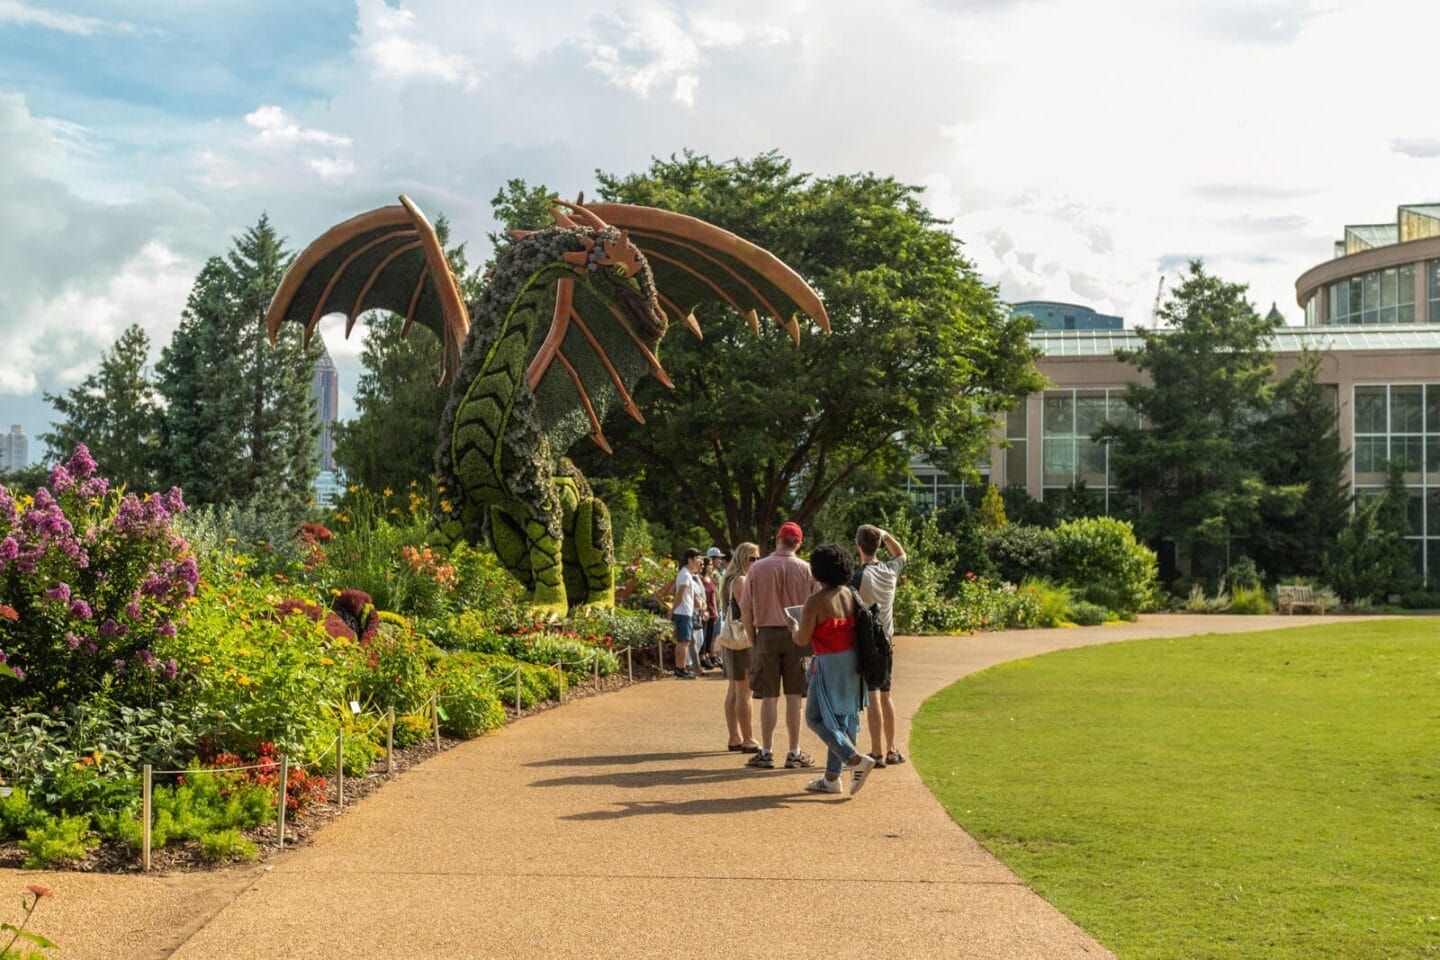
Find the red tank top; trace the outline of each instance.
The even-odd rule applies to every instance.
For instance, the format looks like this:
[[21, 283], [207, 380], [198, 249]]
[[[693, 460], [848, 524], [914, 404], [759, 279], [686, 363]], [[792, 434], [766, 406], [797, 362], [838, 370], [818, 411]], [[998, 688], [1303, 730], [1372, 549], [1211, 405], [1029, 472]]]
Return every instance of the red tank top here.
[[811, 640], [812, 649], [815, 654], [837, 653], [854, 648], [855, 622], [854, 617], [828, 618], [814, 627]]

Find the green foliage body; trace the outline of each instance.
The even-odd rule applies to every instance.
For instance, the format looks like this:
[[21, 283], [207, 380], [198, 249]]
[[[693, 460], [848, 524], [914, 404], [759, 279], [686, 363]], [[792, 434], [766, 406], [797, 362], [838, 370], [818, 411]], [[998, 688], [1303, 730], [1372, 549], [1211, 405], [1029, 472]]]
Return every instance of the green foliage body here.
[[41, 435], [54, 461], [69, 455], [78, 443], [85, 443], [113, 481], [136, 491], [153, 489], [156, 482], [154, 467], [159, 443], [161, 413], [149, 369], [149, 338], [137, 324], [127, 327], [109, 350], [101, 355], [99, 369], [63, 395], [44, 394], [60, 418], [49, 432]]
[[19, 847], [28, 854], [22, 865], [27, 869], [44, 869], [64, 862], [83, 858], [91, 848], [98, 844], [98, 840], [89, 836], [91, 820], [88, 814], [70, 817], [46, 818], [41, 825], [27, 829], [25, 839], [19, 842]]
[[1036, 526], [1024, 526], [1013, 523], [986, 533], [984, 548], [1000, 579], [1017, 584], [1029, 577], [1044, 577], [1053, 579], [1058, 576], [1059, 537], [1053, 529]]
[[1007, 663], [966, 678], [926, 702], [916, 719], [912, 740], [915, 767], [955, 820], [1020, 875], [1024, 882], [1121, 957], [1151, 960], [1373, 960], [1426, 957], [1440, 950], [1434, 907], [1440, 848], [1435, 842], [1434, 716], [1440, 713], [1440, 638], [1433, 620], [1366, 621], [1255, 634], [1152, 640], [1092, 647]]
[[1004, 503], [998, 487], [993, 483], [987, 485], [980, 509], [980, 525], [986, 532], [998, 530], [1006, 526], [1009, 522], [1006, 516]]
[[1348, 602], [1368, 600], [1395, 592], [1402, 593], [1415, 587], [1416, 581], [1411, 559], [1411, 546], [1403, 539], [1409, 528], [1408, 511], [1408, 491], [1405, 486], [1403, 464], [1391, 461], [1385, 490], [1382, 496], [1358, 499], [1346, 527], [1341, 530], [1332, 547], [1324, 556], [1323, 569], [1327, 582]]

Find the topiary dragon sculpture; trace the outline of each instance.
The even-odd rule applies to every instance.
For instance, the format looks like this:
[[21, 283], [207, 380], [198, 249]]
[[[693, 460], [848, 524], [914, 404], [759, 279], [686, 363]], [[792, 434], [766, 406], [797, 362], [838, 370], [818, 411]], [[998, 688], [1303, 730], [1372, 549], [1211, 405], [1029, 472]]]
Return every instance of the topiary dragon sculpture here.
[[488, 540], [501, 562], [525, 587], [532, 605], [563, 616], [571, 604], [613, 606], [613, 549], [608, 511], [563, 452], [585, 434], [609, 453], [601, 422], [615, 405], [644, 423], [630, 390], [647, 373], [672, 386], [656, 353], [672, 316], [702, 336], [693, 311], [702, 302], [719, 302], [741, 313], [758, 335], [762, 310], [799, 342], [802, 312], [828, 333], [829, 321], [820, 299], [804, 280], [771, 253], [705, 221], [658, 209], [617, 203], [557, 203], [553, 211], [555, 227], [511, 233], [516, 241], [498, 260], [478, 303], [467, 309], [434, 230], [414, 203], [402, 195], [399, 203], [362, 214], [330, 229], [301, 252], [282, 279], [266, 316], [271, 342], [286, 320], [303, 324], [306, 344], [324, 315], [345, 314], [347, 337], [361, 313], [379, 309], [403, 316], [402, 336], [415, 322], [432, 330], [442, 342], [441, 385], [451, 385], [435, 458], [440, 493], [434, 535], [441, 543]]

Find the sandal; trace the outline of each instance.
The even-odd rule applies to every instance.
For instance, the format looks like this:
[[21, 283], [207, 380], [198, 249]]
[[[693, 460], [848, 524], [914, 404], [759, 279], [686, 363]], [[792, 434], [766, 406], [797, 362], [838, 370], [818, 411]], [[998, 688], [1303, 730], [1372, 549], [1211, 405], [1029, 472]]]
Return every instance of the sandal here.
[[890, 750], [885, 757], [885, 763], [893, 765], [898, 764], [902, 764], [906, 762], [905, 756], [899, 750]]
[[887, 765], [888, 757], [877, 752], [875, 753], [869, 753], [868, 756], [875, 761], [875, 768], [883, 768]]

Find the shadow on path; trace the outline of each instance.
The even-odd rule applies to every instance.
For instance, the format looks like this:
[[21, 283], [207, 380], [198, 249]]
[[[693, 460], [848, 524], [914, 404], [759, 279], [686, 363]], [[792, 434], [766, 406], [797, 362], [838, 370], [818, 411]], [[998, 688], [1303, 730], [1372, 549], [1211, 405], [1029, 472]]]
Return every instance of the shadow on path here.
[[721, 755], [728, 751], [721, 749], [710, 751], [671, 752], [657, 753], [635, 753], [619, 755], [575, 756], [533, 761], [523, 765], [529, 767], [607, 766], [633, 765], [645, 763], [684, 760]]
[[529, 786], [542, 787], [577, 787], [610, 786], [637, 789], [671, 786], [685, 786], [734, 782], [754, 777], [807, 775], [813, 777], [821, 767], [810, 770], [760, 770], [746, 767], [738, 762], [735, 768], [718, 770], [694, 768], [676, 769], [662, 769], [631, 772], [610, 772], [592, 775], [571, 775], [534, 781]]
[[793, 792], [789, 793], [755, 796], [699, 799], [676, 802], [656, 800], [648, 801], [624, 801], [612, 809], [563, 816], [557, 819], [573, 821], [606, 821], [646, 815], [709, 816], [753, 812], [819, 803], [835, 802], [836, 797]]

